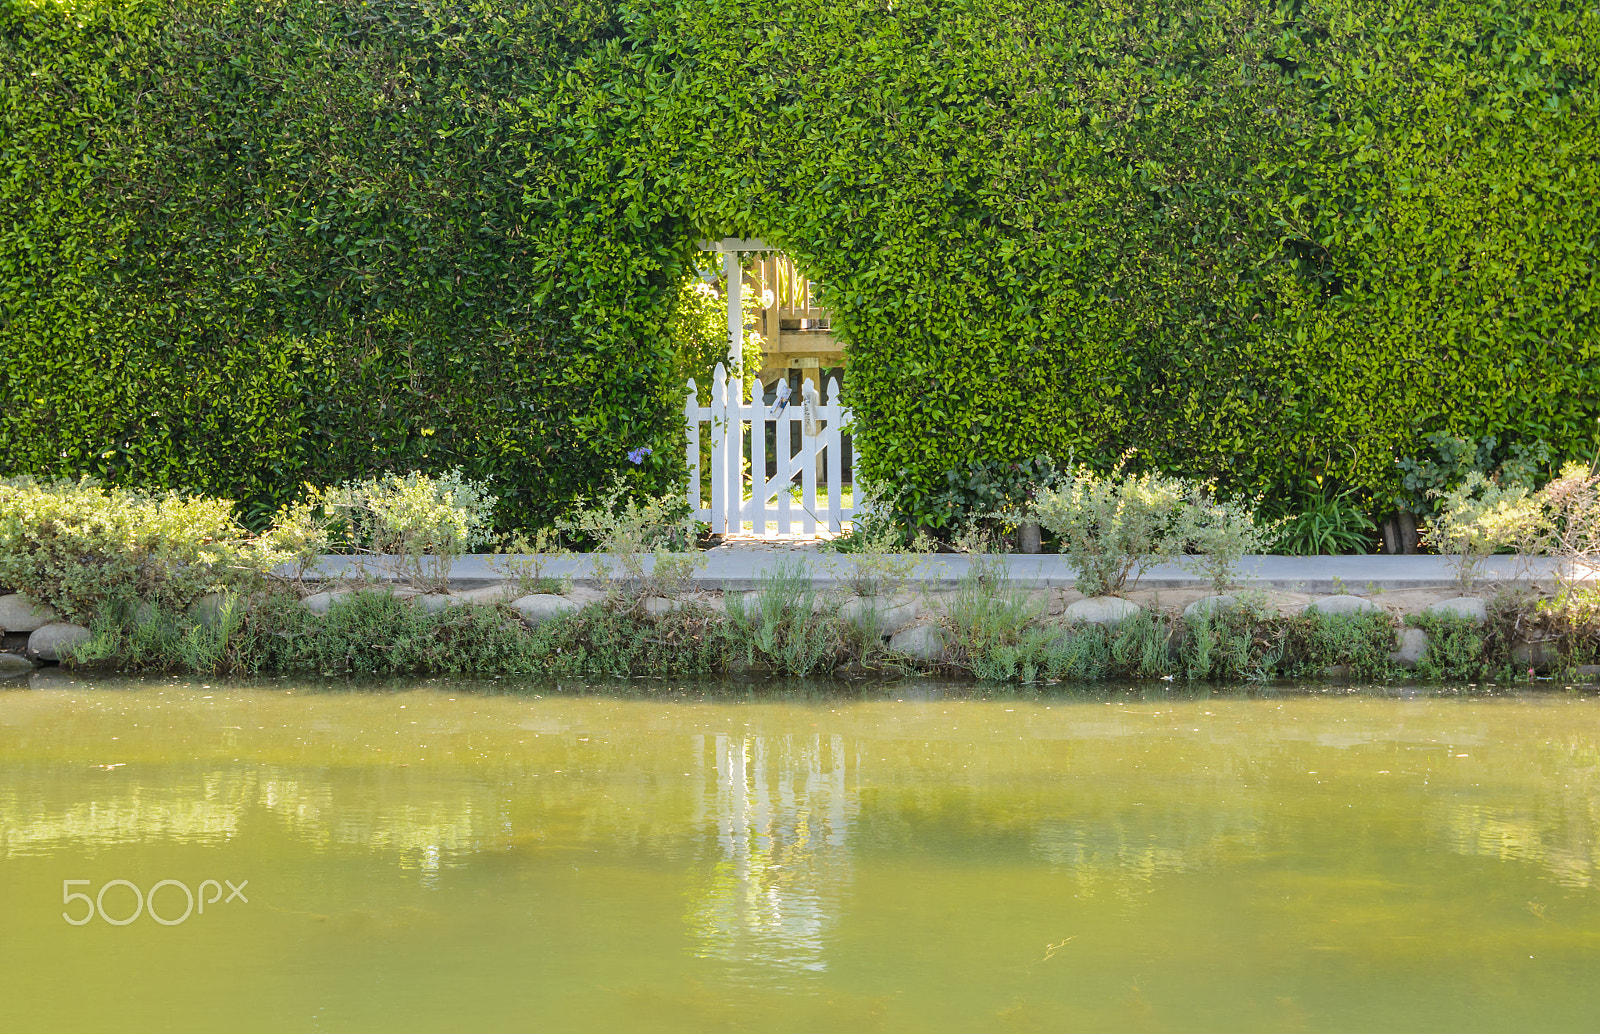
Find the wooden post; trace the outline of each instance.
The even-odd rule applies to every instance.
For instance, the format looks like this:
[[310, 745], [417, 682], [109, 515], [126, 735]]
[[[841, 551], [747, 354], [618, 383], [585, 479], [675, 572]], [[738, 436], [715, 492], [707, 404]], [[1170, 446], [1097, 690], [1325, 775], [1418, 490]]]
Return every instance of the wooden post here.
[[[736, 376], [743, 372], [743, 334], [742, 301], [742, 275], [738, 253], [729, 251], [724, 254], [723, 266], [728, 310], [729, 349], [729, 368]], [[742, 386], [738, 397], [743, 395]]]
[[776, 356], [781, 352], [781, 331], [779, 311], [778, 282], [779, 258], [770, 258], [762, 262], [762, 290], [772, 292], [772, 304], [764, 308], [763, 321], [764, 349], [769, 355]]

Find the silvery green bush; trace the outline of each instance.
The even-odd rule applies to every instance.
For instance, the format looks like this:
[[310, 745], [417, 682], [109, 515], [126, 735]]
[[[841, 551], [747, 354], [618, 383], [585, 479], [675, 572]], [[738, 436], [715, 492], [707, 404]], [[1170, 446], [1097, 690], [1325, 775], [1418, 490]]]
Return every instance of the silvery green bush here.
[[87, 477], [76, 481], [38, 481], [28, 478], [0, 479], [0, 586], [15, 589], [73, 621], [87, 619], [110, 597], [122, 594], [181, 610], [206, 593], [222, 588], [242, 589], [257, 585], [281, 558], [270, 541], [253, 536], [235, 521], [233, 501], [169, 493], [149, 493], [111, 487]]
[[1214, 592], [1223, 592], [1238, 575], [1240, 563], [1245, 555], [1264, 553], [1281, 531], [1284, 520], [1262, 523], [1257, 515], [1255, 502], [1215, 500], [1207, 491], [1199, 490], [1192, 495], [1184, 516], [1185, 553], [1178, 560], [1186, 570], [1209, 581]]
[[333, 550], [377, 557], [418, 588], [437, 588], [447, 583], [452, 561], [473, 547], [487, 542], [491, 533], [493, 508], [498, 499], [489, 493], [488, 482], [469, 480], [457, 468], [437, 477], [418, 472], [369, 478], [328, 489], [308, 489], [303, 502], [281, 511], [266, 537], [276, 548], [299, 559], [302, 569], [320, 553]]
[[1422, 532], [1421, 540], [1442, 554], [1455, 556], [1459, 587], [1464, 591], [1470, 589], [1485, 559], [1499, 549], [1533, 545], [1550, 524], [1541, 498], [1522, 484], [1501, 485], [1487, 478], [1479, 471], [1471, 471], [1454, 489], [1436, 494], [1440, 499], [1440, 509]]
[[1186, 511], [1194, 489], [1190, 482], [1156, 473], [1123, 474], [1119, 468], [1106, 476], [1083, 468], [1063, 476], [1057, 486], [1038, 495], [1033, 507], [1041, 524], [1057, 536], [1060, 550], [1076, 575], [1076, 588], [1086, 596], [1122, 594], [1131, 574], [1135, 581], [1145, 567], [1175, 558], [1183, 552], [1187, 539]]
[[[673, 490], [658, 496], [636, 494], [636, 489], [618, 475], [609, 489], [596, 497], [591, 506], [583, 495], [578, 498], [576, 507], [555, 526], [559, 532], [585, 537], [593, 542], [598, 554], [592, 561], [596, 574], [625, 592], [638, 597], [653, 594], [667, 595], [686, 590], [697, 570], [704, 564], [704, 556], [695, 547], [697, 527], [682, 491]], [[611, 560], [619, 566], [619, 577], [613, 577]]]
[[1040, 493], [1032, 505], [1039, 522], [1058, 537], [1060, 550], [1077, 576], [1076, 587], [1087, 596], [1121, 594], [1150, 565], [1173, 561], [1207, 580], [1220, 592], [1236, 577], [1241, 559], [1248, 554], [1261, 552], [1277, 532], [1277, 525], [1258, 523], [1253, 503], [1215, 500], [1207, 485], [1158, 473], [1123, 474], [1120, 467], [1105, 475], [1082, 469], [1062, 476], [1058, 483]]

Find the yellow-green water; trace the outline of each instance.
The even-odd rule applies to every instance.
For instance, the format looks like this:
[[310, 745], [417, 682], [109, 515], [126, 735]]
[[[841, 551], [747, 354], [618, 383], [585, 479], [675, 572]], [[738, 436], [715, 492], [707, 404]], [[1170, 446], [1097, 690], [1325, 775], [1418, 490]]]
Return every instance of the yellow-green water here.
[[[0, 683], [0, 1030], [55, 1031], [1420, 1031], [1545, 1033], [1600, 1030], [1600, 700], [1568, 696], [1392, 700], [1374, 695], [1185, 697], [1138, 693], [977, 698], [973, 692], [914, 683], [866, 696], [670, 692], [668, 682], [491, 693], [483, 683], [422, 682], [332, 693], [286, 682], [249, 687], [188, 681]], [[242, 898], [168, 924], [68, 924], [112, 880], [242, 883]], [[185, 891], [171, 883], [152, 900], [164, 919], [184, 913]], [[101, 899], [121, 919], [135, 909], [134, 890], [114, 884]]]

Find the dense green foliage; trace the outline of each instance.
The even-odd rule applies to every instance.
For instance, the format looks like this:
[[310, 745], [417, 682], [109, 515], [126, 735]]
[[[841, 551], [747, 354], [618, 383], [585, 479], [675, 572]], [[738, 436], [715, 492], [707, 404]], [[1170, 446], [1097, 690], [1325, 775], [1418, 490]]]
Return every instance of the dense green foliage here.
[[[247, 501], [255, 519], [309, 483], [328, 484], [377, 471], [452, 468], [495, 481], [503, 522], [536, 520], [625, 463], [626, 452], [669, 435], [682, 405], [677, 357], [652, 343], [676, 298], [691, 239], [642, 222], [639, 176], [592, 138], [627, 133], [606, 114], [622, 51], [610, 5], [582, 0], [465, 4], [272, 1], [263, 4], [174, 0], [52, 3], [0, 3], [0, 253], [0, 453], [11, 468], [36, 474], [95, 473], [113, 482], [193, 489]], [[657, 448], [643, 475], [661, 482], [681, 466], [681, 450]]]
[[[1600, 656], [1600, 610], [1592, 593], [1543, 601], [1497, 598], [1487, 625], [1447, 616], [1421, 615], [1407, 619], [1430, 635], [1430, 645], [1412, 673], [1390, 661], [1399, 625], [1390, 614], [1280, 616], [1254, 604], [1184, 619], [1146, 610], [1115, 626], [1065, 625], [1044, 620], [1040, 602], [1000, 581], [972, 579], [940, 616], [948, 648], [940, 661], [900, 657], [883, 641], [842, 620], [830, 598], [814, 609], [810, 590], [777, 578], [727, 613], [696, 603], [654, 616], [621, 594], [529, 628], [505, 605], [465, 605], [431, 611], [387, 590], [351, 592], [337, 598], [325, 616], [313, 616], [289, 592], [230, 598], [217, 608], [189, 615], [121, 593], [109, 599], [93, 621], [91, 639], [75, 648], [68, 663], [144, 671], [168, 670], [221, 675], [305, 672], [344, 675], [447, 674], [639, 675], [756, 674], [890, 676], [915, 672], [957, 674], [988, 682], [1045, 682], [1145, 678], [1221, 681], [1321, 678], [1517, 681], [1531, 678], [1533, 666], [1567, 677]], [[1535, 642], [1548, 651], [1535, 663], [1518, 653], [1518, 642]]]
[[1423, 432], [1549, 443], [1556, 460], [1595, 449], [1600, 229], [1600, 11], [1583, 0], [1109, 0], [1080, 4], [1002, 0], [486, 0], [476, 3], [279, 0], [260, 5], [149, 0], [61, 5], [6, 0], [0, 15], [0, 395], [0, 452], [13, 467], [276, 500], [309, 481], [412, 465], [495, 477], [507, 521], [544, 514], [651, 443], [656, 483], [675, 472], [676, 359], [663, 334], [697, 236], [758, 235], [791, 252], [818, 283], [849, 350], [860, 471], [922, 517], [975, 458], [1007, 462], [1042, 453], [1104, 469], [1132, 445], [1136, 464], [1287, 502], [1313, 489], [1387, 504], [1401, 488], [1395, 459], [1419, 453]]
[[232, 501], [106, 488], [90, 479], [41, 484], [22, 478], [0, 480], [0, 592], [19, 591], [66, 619], [86, 621], [115, 596], [136, 598], [169, 608], [185, 609], [205, 594], [224, 588], [247, 591], [259, 587], [281, 556], [270, 540], [254, 538], [235, 523]]
[[1386, 497], [1420, 430], [1546, 439], [1560, 453], [1591, 450], [1596, 382], [1597, 106], [1600, 12], [1566, 0], [1302, 0], [1281, 5], [1233, 0], [1043, 4], [1022, 0], [800, 0], [780, 5], [699, 1], [657, 5], [635, 28], [676, 78], [651, 111], [687, 169], [716, 171], [698, 190], [726, 223], [786, 245], [827, 288], [835, 326], [850, 344], [861, 467], [915, 513], [976, 455], [1012, 460], [1044, 451], [1106, 467], [1131, 444], [1148, 466], [1289, 499], [1316, 476]]

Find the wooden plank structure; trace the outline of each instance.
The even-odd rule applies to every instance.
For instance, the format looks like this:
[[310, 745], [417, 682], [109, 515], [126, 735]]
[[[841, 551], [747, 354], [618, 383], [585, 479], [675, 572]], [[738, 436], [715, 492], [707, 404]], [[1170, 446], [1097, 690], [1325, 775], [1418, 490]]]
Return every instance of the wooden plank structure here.
[[[701, 249], [722, 254], [724, 282], [728, 285], [728, 361], [732, 369], [741, 361], [743, 336], [742, 295], [745, 290], [755, 290], [763, 303], [757, 314], [753, 328], [763, 339], [764, 360], [760, 375], [765, 383], [785, 375], [788, 370], [798, 369], [803, 379], [822, 389], [822, 371], [846, 366], [845, 348], [832, 330], [830, 313], [816, 303], [816, 286], [800, 272], [792, 258], [774, 250], [758, 238], [730, 238], [700, 242]], [[758, 253], [760, 257], [745, 271], [739, 257], [746, 253]]]
[[791, 258], [780, 253], [763, 256], [746, 275], [753, 288], [761, 291], [765, 304], [758, 313], [755, 330], [762, 335], [765, 360], [761, 374], [768, 379], [781, 375], [787, 369], [801, 369], [803, 378], [821, 388], [820, 371], [847, 365], [844, 346], [834, 334], [829, 311], [817, 304], [815, 284], [801, 274]]

